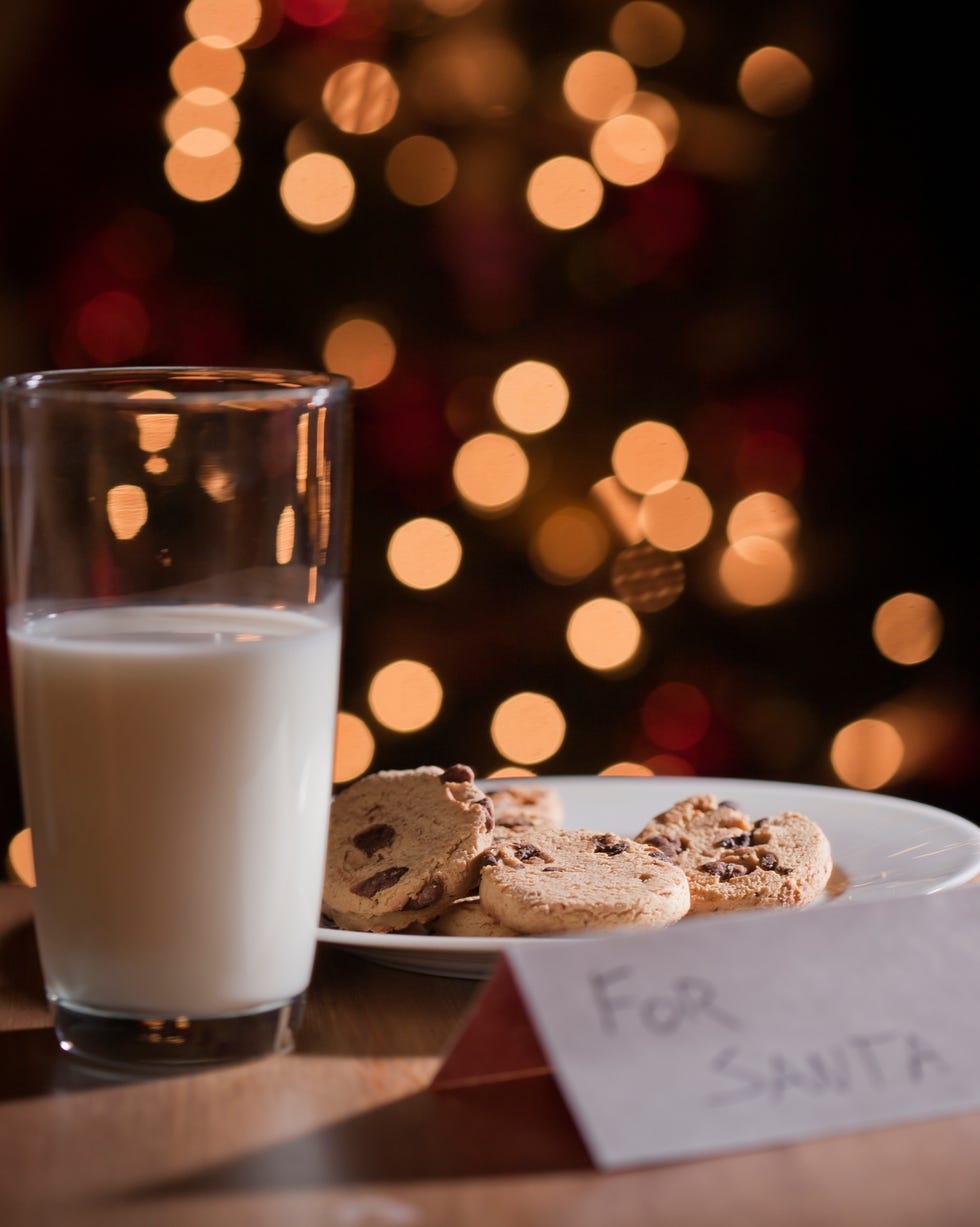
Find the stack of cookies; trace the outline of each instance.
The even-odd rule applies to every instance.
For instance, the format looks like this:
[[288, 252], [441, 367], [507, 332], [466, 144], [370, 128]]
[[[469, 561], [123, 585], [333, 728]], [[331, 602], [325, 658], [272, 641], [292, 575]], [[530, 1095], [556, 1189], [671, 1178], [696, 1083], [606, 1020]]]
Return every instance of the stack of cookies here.
[[324, 916], [339, 928], [383, 933], [408, 932], [490, 937], [548, 934], [614, 927], [665, 927], [689, 913], [762, 906], [802, 907], [822, 893], [832, 870], [830, 845], [820, 827], [801, 814], [789, 813], [753, 820], [732, 801], [718, 801], [710, 794], [688, 797], [650, 820], [635, 836], [565, 827], [560, 798], [552, 788], [535, 784], [507, 785], [483, 792], [468, 765], [379, 772], [363, 778], [339, 794], [332, 807], [323, 899]]

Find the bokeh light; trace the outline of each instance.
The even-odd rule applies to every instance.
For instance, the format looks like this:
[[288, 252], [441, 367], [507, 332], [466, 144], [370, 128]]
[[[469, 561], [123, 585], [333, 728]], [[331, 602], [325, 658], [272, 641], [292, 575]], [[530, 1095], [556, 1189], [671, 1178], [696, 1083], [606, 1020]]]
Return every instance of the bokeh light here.
[[107, 493], [106, 504], [107, 517], [114, 536], [119, 540], [129, 540], [138, 535], [148, 518], [148, 506], [145, 493], [141, 487], [129, 484], [121, 484], [111, 488]]
[[342, 710], [338, 712], [335, 737], [334, 782], [343, 783], [354, 779], [365, 773], [371, 765], [375, 751], [375, 743], [373, 735], [365, 722], [359, 717], [349, 712]]
[[33, 853], [32, 836], [29, 828], [25, 828], [15, 833], [8, 846], [7, 859], [10, 875], [14, 881], [26, 886], [34, 887], [36, 882]]
[[456, 575], [462, 559], [462, 546], [457, 535], [449, 525], [442, 521], [431, 517], [419, 517], [400, 526], [393, 534], [389, 542], [387, 553], [388, 564], [396, 579], [408, 587], [423, 590], [429, 590], [444, 585]]
[[504, 765], [488, 773], [485, 778], [490, 779], [513, 778], [535, 778], [536, 773], [528, 768], [514, 765]]
[[705, 539], [712, 523], [712, 508], [707, 496], [701, 487], [692, 482], [683, 480], [657, 487], [643, 498], [640, 511], [640, 523], [646, 538], [651, 544], [661, 549], [674, 552], [689, 550]]
[[391, 121], [397, 111], [399, 100], [399, 89], [390, 72], [383, 64], [364, 60], [348, 63], [335, 70], [327, 79], [322, 92], [321, 100], [324, 111], [338, 128], [350, 134], [367, 134], [377, 132]]
[[234, 139], [239, 131], [240, 115], [236, 104], [221, 91], [208, 87], [201, 87], [176, 98], [170, 105], [164, 115], [163, 126], [168, 139], [173, 143], [197, 129], [213, 130], [222, 134], [227, 138], [225, 144]]
[[493, 404], [498, 417], [505, 426], [520, 433], [535, 434], [549, 429], [564, 417], [569, 401], [569, 389], [560, 371], [550, 364], [535, 360], [526, 360], [509, 367], [498, 378], [493, 391]]
[[507, 436], [488, 431], [466, 441], [457, 452], [453, 467], [453, 480], [460, 497], [474, 510], [487, 515], [500, 514], [510, 509], [520, 500], [526, 489], [530, 468], [526, 454], [517, 441]]
[[650, 179], [658, 173], [662, 167], [667, 153], [667, 144], [658, 124], [642, 115], [628, 113], [619, 115], [601, 124], [594, 134], [591, 145], [591, 157], [596, 168], [607, 181], [620, 186], [634, 186]]
[[881, 654], [893, 662], [904, 665], [920, 664], [935, 655], [943, 634], [943, 620], [939, 608], [931, 598], [914, 592], [906, 592], [897, 595], [882, 603], [875, 614], [872, 626], [872, 637]]
[[531, 74], [521, 48], [508, 37], [471, 26], [461, 26], [418, 43], [407, 61], [402, 81], [403, 89], [421, 113], [434, 123], [459, 125], [478, 120], [500, 120], [519, 113], [531, 89]]
[[634, 424], [620, 434], [614, 444], [611, 463], [615, 475], [626, 489], [643, 495], [664, 483], [680, 481], [686, 471], [688, 460], [688, 449], [678, 430], [666, 423], [655, 421], [643, 421]]
[[550, 513], [534, 530], [529, 547], [529, 553], [532, 564], [539, 575], [548, 582], [559, 584], [570, 584], [579, 581], [595, 571], [605, 560], [609, 547], [609, 532], [596, 514], [588, 507], [570, 503]]
[[774, 46], [765, 46], [750, 54], [739, 69], [737, 84], [739, 92], [746, 105], [758, 114], [768, 117], [781, 117], [792, 113], [804, 106], [810, 95], [813, 81], [811, 72], [802, 59], [789, 50]]
[[296, 516], [293, 507], [286, 505], [280, 514], [277, 524], [275, 547], [276, 561], [278, 565], [287, 565], [293, 557], [295, 546]]
[[126, 290], [108, 290], [94, 296], [81, 306], [76, 321], [77, 338], [86, 352], [101, 365], [109, 365], [130, 360], [141, 354], [148, 341], [150, 329], [149, 317], [140, 299]]
[[340, 322], [330, 330], [323, 347], [323, 363], [328, 371], [348, 377], [354, 388], [369, 388], [382, 382], [391, 374], [396, 358], [396, 345], [387, 328], [377, 320], [366, 317], [355, 317]]
[[795, 570], [793, 559], [782, 542], [761, 536], [745, 536], [724, 550], [719, 563], [719, 579], [727, 595], [739, 604], [756, 607], [774, 604], [788, 596], [793, 589]]
[[376, 720], [385, 727], [400, 733], [414, 732], [432, 723], [440, 711], [443, 698], [443, 688], [434, 671], [424, 663], [408, 659], [398, 659], [378, 670], [370, 682], [368, 693], [368, 704]]
[[683, 559], [674, 554], [660, 550], [648, 543], [643, 542], [621, 550], [614, 560], [611, 572], [611, 584], [618, 598], [635, 610], [642, 612], [655, 612], [666, 608], [679, 598], [685, 587], [686, 575]]
[[770, 492], [760, 491], [739, 500], [730, 512], [726, 529], [729, 542], [733, 544], [745, 537], [752, 536], [767, 537], [785, 543], [792, 543], [799, 529], [799, 518], [793, 505], [783, 496]]
[[605, 777], [652, 777], [654, 773], [649, 767], [643, 764], [624, 760], [614, 763], [599, 771], [597, 775]]
[[312, 152], [298, 158], [287, 166], [280, 183], [280, 197], [287, 212], [294, 221], [308, 229], [323, 230], [330, 229], [342, 223], [350, 213], [355, 198], [355, 182], [349, 167], [341, 158], [322, 152]]
[[693, 776], [697, 774], [691, 764], [681, 756], [670, 754], [655, 754], [645, 761], [654, 776]]
[[257, 31], [262, 19], [262, 0], [190, 0], [185, 10], [184, 19], [191, 36], [197, 39], [212, 37], [224, 40], [230, 45], [237, 46], [250, 40]]
[[533, 692], [520, 692], [503, 701], [494, 712], [491, 724], [491, 737], [498, 751], [505, 757], [517, 763], [537, 763], [553, 756], [561, 748], [566, 732], [566, 721], [557, 703], [548, 696]]
[[663, 137], [667, 153], [676, 146], [680, 132], [680, 118], [677, 110], [673, 104], [661, 94], [640, 90], [634, 94], [627, 113], [644, 117], [655, 124]]
[[597, 597], [586, 602], [573, 611], [567, 626], [566, 639], [571, 653], [579, 662], [594, 670], [601, 672], [618, 670], [630, 663], [637, 656], [643, 637], [643, 631], [637, 618], [629, 606], [618, 600], [605, 597]]
[[904, 754], [904, 745], [898, 731], [887, 721], [871, 718], [863, 718], [846, 725], [834, 737], [830, 752], [831, 765], [840, 780], [849, 787], [865, 790], [879, 789], [892, 779], [901, 766]]
[[283, 10], [286, 16], [296, 24], [311, 28], [315, 28], [325, 26], [337, 20], [344, 12], [347, 6], [348, 0], [282, 0]]
[[136, 418], [139, 446], [141, 450], [148, 452], [160, 452], [170, 447], [175, 437], [179, 422], [179, 415], [168, 413], [139, 413]]
[[707, 733], [711, 720], [711, 710], [707, 699], [698, 687], [686, 682], [666, 682], [654, 689], [646, 698], [642, 707], [641, 718], [645, 734], [652, 743], [669, 751], [685, 751], [696, 745]]
[[563, 78], [563, 95], [570, 109], [579, 117], [594, 122], [600, 122], [626, 110], [636, 89], [637, 83], [635, 72], [627, 60], [615, 53], [599, 50], [591, 50], [575, 58], [568, 67]]
[[604, 191], [601, 178], [590, 163], [578, 157], [559, 155], [539, 165], [532, 173], [527, 186], [527, 201], [532, 214], [542, 225], [555, 230], [569, 230], [584, 226], [596, 216], [602, 204]]
[[171, 188], [180, 196], [196, 202], [212, 201], [226, 195], [237, 183], [241, 167], [241, 158], [239, 150], [226, 134], [212, 129], [193, 129], [178, 139], [169, 149], [164, 159], [164, 173]]
[[229, 98], [235, 95], [244, 79], [245, 61], [237, 47], [229, 45], [226, 40], [218, 38], [202, 38], [187, 44], [175, 55], [170, 68], [170, 77], [175, 93], [182, 95], [203, 88], [210, 88]]
[[601, 509], [611, 527], [625, 544], [631, 545], [640, 543], [643, 539], [639, 516], [641, 504], [640, 497], [625, 488], [615, 476], [609, 476], [594, 483], [590, 490], [590, 497]]
[[614, 16], [610, 28], [610, 39], [615, 48], [632, 63], [644, 67], [660, 66], [675, 57], [683, 45], [686, 28], [681, 17], [667, 5], [649, 0], [632, 0], [620, 8]]
[[393, 147], [386, 160], [385, 175], [389, 188], [396, 197], [406, 203], [417, 206], [432, 205], [448, 195], [456, 182], [458, 170], [457, 161], [450, 147], [443, 141], [435, 137], [421, 134], [404, 138]]
[[738, 444], [735, 456], [735, 470], [740, 487], [747, 491], [771, 491], [788, 495], [798, 486], [803, 476], [804, 460], [800, 446], [794, 438], [782, 431], [774, 430], [759, 430], [750, 434]]

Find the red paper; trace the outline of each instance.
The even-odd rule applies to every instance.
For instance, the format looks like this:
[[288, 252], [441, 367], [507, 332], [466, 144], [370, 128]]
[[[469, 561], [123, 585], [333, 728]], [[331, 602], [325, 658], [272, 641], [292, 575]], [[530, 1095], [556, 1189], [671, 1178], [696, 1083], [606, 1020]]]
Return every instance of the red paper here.
[[549, 1063], [541, 1046], [505, 956], [500, 960], [432, 1082], [432, 1089], [439, 1090], [550, 1073]]

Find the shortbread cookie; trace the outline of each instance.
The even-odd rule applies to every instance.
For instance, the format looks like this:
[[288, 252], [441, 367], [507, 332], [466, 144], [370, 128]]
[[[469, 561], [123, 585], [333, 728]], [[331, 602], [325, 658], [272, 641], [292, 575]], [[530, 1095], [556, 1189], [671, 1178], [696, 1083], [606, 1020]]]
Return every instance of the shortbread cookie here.
[[430, 931], [433, 935], [465, 937], [498, 937], [517, 936], [517, 931], [493, 918], [483, 907], [478, 896], [471, 896], [456, 901], [431, 924]]
[[494, 805], [495, 826], [498, 836], [505, 835], [508, 828], [534, 829], [557, 829], [563, 826], [564, 814], [561, 800], [556, 790], [548, 786], [521, 783], [486, 789]]
[[540, 934], [625, 926], [663, 927], [681, 918], [689, 908], [689, 890], [685, 873], [651, 849], [613, 834], [574, 829], [527, 831], [509, 841], [495, 842], [480, 877], [480, 901], [487, 912], [501, 922], [523, 933]]
[[692, 913], [721, 911], [762, 906], [802, 907], [816, 899], [825, 887], [832, 871], [832, 854], [826, 835], [815, 822], [797, 813], [787, 812], [753, 821], [733, 801], [718, 801], [710, 794], [689, 797], [653, 819], [635, 836], [638, 842], [654, 848], [688, 875]]
[[433, 918], [448, 908], [456, 898], [474, 893], [478, 879], [480, 855], [492, 844], [493, 806], [484, 793], [473, 784], [474, 774], [469, 767], [460, 765], [444, 770], [436, 765], [398, 771], [381, 771], [357, 781], [338, 796], [331, 808], [322, 910], [341, 928], [380, 932], [400, 931]]

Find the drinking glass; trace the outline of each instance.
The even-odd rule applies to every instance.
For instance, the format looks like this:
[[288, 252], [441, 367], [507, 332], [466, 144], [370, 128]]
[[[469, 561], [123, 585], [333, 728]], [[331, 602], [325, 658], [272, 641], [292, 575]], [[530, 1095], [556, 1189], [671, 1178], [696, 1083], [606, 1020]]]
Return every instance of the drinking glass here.
[[35, 854], [35, 927], [56, 1034], [62, 1049], [100, 1063], [158, 1069], [289, 1051], [311, 974], [319, 920], [337, 708], [349, 496], [349, 383], [321, 373], [272, 370], [144, 367], [23, 374], [3, 381], [2, 460], [7, 623], [22, 796]]

